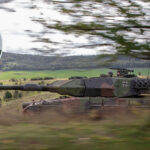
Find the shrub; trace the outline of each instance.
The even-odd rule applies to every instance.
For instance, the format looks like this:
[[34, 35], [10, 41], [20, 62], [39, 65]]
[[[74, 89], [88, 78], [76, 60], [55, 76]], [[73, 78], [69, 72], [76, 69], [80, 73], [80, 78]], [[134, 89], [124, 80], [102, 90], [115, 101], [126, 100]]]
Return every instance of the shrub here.
[[20, 92], [18, 96], [20, 98], [24, 97], [22, 96], [24, 95]]
[[13, 98], [18, 98], [19, 96], [19, 92], [18, 91], [14, 91], [13, 96]]
[[52, 77], [44, 77], [43, 80], [51, 80], [55, 78]]
[[38, 85], [44, 85], [45, 84], [44, 81], [42, 81], [38, 83], [40, 84]]
[[4, 99], [7, 100], [12, 98], [12, 96], [11, 92], [7, 91], [6, 91], [4, 95]]
[[37, 78], [39, 77], [35, 78], [31, 78], [31, 81], [39, 80], [43, 80], [43, 78]]
[[0, 97], [0, 108], [2, 104], [2, 99]]
[[17, 79], [13, 78], [11, 78], [10, 81], [15, 82], [17, 82]]
[[15, 98], [15, 99], [23, 97], [23, 94], [21, 92], [17, 91], [16, 90], [13, 94], [13, 98]]

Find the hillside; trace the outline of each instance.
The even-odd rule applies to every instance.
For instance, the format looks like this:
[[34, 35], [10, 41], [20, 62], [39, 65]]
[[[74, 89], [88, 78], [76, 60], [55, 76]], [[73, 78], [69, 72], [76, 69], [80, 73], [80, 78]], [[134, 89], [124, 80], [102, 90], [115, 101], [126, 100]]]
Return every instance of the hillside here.
[[[1, 62], [0, 69], [4, 71], [11, 70], [51, 70], [70, 69], [79, 69], [98, 68], [103, 68], [104, 66], [102, 62], [105, 60], [100, 59], [99, 60], [97, 56], [79, 56], [59, 57], [49, 56], [29, 55], [19, 54], [7, 53], [3, 53], [2, 59]], [[118, 60], [110, 65], [112, 66], [121, 67], [135, 68], [142, 67], [148, 67], [148, 62], [134, 58], [124, 57], [125, 56], [120, 56], [119, 60]]]

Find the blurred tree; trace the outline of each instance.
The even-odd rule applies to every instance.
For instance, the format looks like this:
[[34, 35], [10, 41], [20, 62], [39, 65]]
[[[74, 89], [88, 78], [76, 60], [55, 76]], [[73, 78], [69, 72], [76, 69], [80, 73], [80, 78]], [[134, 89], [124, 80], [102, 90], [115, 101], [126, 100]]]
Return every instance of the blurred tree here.
[[[71, 39], [67, 40], [63, 43], [56, 41], [50, 37], [51, 38], [45, 38], [45, 34], [39, 37], [38, 37], [37, 41], [49, 43], [60, 46], [64, 51], [64, 55], [69, 53], [68, 49], [82, 50], [87, 49], [97, 50], [101, 53], [106, 54], [122, 54], [134, 56], [139, 57], [145, 59], [150, 59], [150, 19], [149, 8], [150, 4], [149, 0], [135, 0], [124, 0], [120, 1], [116, 0], [106, 0], [108, 1], [100, 0], [72, 0], [56, 1], [45, 1], [48, 5], [52, 4], [56, 8], [57, 12], [64, 16], [64, 21], [56, 17], [55, 20], [49, 20], [41, 17], [32, 19], [42, 24], [46, 28], [46, 32], [54, 31], [54, 29], [62, 32], [68, 35], [68, 37], [72, 36], [73, 38], [77, 37], [86, 38], [86, 42], [80, 42], [80, 40], [76, 42], [72, 41]], [[55, 53], [58, 49], [47, 47], [47, 51], [43, 51], [37, 50], [42, 53]]]

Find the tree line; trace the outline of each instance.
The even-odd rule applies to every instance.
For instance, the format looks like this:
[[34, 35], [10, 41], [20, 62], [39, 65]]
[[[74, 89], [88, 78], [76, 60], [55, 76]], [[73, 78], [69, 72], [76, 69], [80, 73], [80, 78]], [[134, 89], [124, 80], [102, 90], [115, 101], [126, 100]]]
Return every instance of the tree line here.
[[0, 69], [4, 71], [13, 70], [54, 70], [73, 69], [83, 69], [111, 67], [118, 67], [137, 68], [145, 68], [149, 67], [149, 62], [145, 60], [142, 60], [137, 58], [133, 58], [125, 56], [120, 56], [114, 61], [110, 64], [104, 66], [103, 62], [108, 58], [98, 58], [98, 56], [80, 56], [60, 57], [48, 56], [30, 55], [16, 54], [8, 53], [4, 53], [1, 61], [0, 68]]

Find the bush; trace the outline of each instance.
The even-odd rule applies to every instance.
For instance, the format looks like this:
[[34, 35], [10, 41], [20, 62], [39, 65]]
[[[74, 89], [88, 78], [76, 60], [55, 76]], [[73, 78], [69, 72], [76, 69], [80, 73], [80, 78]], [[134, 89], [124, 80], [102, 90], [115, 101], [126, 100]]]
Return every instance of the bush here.
[[55, 78], [52, 77], [44, 77], [43, 80], [51, 80]]
[[40, 84], [38, 85], [44, 85], [45, 84], [44, 81], [42, 81], [38, 83]]
[[0, 97], [0, 108], [2, 104], [2, 99]]
[[51, 77], [43, 77], [45, 78], [39, 77], [35, 77], [37, 78], [31, 78], [31, 81], [40, 80], [51, 80], [55, 78]]
[[43, 78], [37, 78], [39, 77], [35, 78], [31, 78], [31, 81], [39, 80], [43, 80]]
[[13, 98], [18, 98], [19, 94], [18, 90], [17, 92], [16, 90], [13, 94]]
[[10, 81], [15, 82], [17, 82], [17, 79], [12, 78], [11, 80], [10, 78]]
[[23, 97], [23, 95], [20, 91], [20, 94], [19, 91], [15, 91], [13, 95], [13, 99], [14, 97], [15, 99]]
[[7, 91], [6, 91], [4, 95], [4, 99], [7, 99], [5, 100], [10, 99], [12, 98], [12, 96], [11, 92]]
[[19, 93], [18, 97], [21, 98], [23, 97], [23, 94], [21, 93]]

